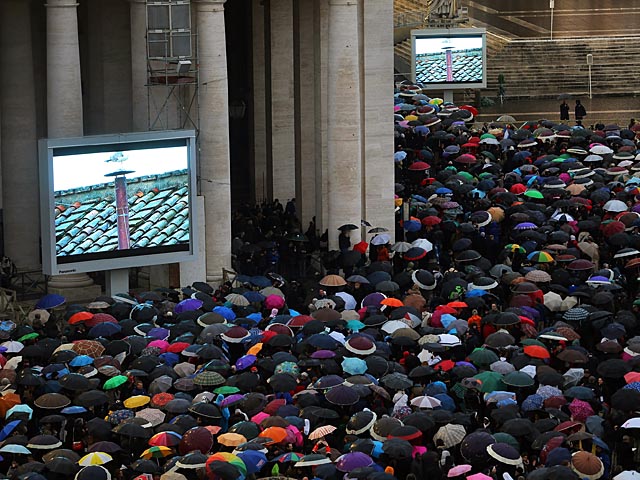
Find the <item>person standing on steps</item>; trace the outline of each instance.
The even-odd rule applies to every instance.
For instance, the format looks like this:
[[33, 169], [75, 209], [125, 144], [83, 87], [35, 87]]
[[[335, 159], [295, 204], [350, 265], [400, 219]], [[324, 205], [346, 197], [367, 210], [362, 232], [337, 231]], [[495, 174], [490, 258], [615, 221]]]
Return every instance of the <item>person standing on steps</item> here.
[[585, 116], [586, 118], [587, 113], [584, 106], [582, 105], [580, 99], [576, 100], [575, 111], [575, 116], [576, 124], [578, 125], [582, 125], [582, 120]]
[[562, 121], [566, 120], [567, 122], [570, 118], [569, 117], [569, 106], [566, 101], [564, 99], [560, 105], [560, 120]]

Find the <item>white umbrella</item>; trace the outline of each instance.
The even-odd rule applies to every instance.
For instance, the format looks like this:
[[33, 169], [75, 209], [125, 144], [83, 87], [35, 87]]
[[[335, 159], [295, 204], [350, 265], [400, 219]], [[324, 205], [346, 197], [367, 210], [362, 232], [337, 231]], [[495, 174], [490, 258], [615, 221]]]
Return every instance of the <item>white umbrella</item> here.
[[619, 200], [614, 199], [607, 202], [606, 202], [603, 208], [605, 211], [612, 212], [622, 212], [627, 211], [627, 205], [623, 202]]
[[613, 150], [608, 147], [604, 145], [593, 145], [595, 146], [591, 147], [589, 151], [594, 154], [601, 155], [605, 155], [613, 153]]
[[409, 327], [408, 326], [408, 324], [402, 321], [398, 320], [391, 320], [393, 321], [388, 321], [383, 324], [381, 328], [383, 331], [389, 334], [392, 334], [397, 330]]
[[417, 239], [411, 244], [414, 248], [415, 247], [421, 248], [428, 252], [433, 250], [433, 244], [426, 239], [420, 238], [421, 239]]
[[637, 471], [630, 470], [626, 470], [613, 477], [613, 480], [640, 480], [640, 473]]
[[392, 251], [399, 253], [404, 253], [408, 251], [412, 246], [410, 243], [406, 242], [396, 242], [391, 248]]
[[439, 429], [433, 437], [434, 442], [440, 439], [442, 440], [445, 448], [449, 448], [458, 444], [462, 442], [466, 434], [465, 428], [461, 425], [455, 424], [447, 424]]
[[441, 406], [441, 402], [439, 399], [429, 396], [423, 395], [425, 396], [418, 396], [411, 400], [411, 405], [420, 408], [425, 408], [432, 409]]
[[544, 304], [549, 310], [554, 312], [561, 311], [562, 307], [562, 297], [558, 293], [550, 291], [544, 294], [543, 301]]
[[635, 417], [628, 420], [622, 424], [622, 428], [629, 429], [631, 429], [640, 428], [640, 417]]
[[461, 345], [461, 343], [460, 339], [456, 336], [451, 334], [441, 334], [440, 336], [439, 334], [439, 339], [438, 343], [442, 345], [449, 346], [456, 346]]
[[384, 245], [389, 243], [390, 241], [390, 237], [387, 233], [383, 233], [377, 235], [372, 238], [370, 243], [374, 245]]

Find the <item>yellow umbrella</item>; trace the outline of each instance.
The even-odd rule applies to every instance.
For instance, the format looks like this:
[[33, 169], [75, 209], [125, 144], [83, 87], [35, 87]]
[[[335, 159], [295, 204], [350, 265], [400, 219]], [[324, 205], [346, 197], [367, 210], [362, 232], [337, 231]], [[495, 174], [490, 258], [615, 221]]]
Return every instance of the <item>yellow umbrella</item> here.
[[435, 97], [437, 98], [432, 98], [429, 102], [429, 104], [434, 105], [440, 105], [445, 102], [444, 101], [442, 98], [439, 98]]
[[226, 446], [235, 447], [243, 443], [247, 443], [247, 438], [241, 434], [233, 433], [225, 433], [217, 437], [217, 442], [222, 445]]
[[78, 464], [81, 466], [102, 465], [112, 460], [113, 458], [112, 456], [104, 452], [92, 452], [79, 459]]
[[137, 395], [129, 398], [124, 401], [124, 406], [129, 409], [137, 408], [146, 405], [150, 402], [150, 397], [146, 395]]
[[405, 118], [406, 121], [413, 121], [418, 120], [418, 117], [414, 115], [407, 115]]
[[147, 459], [149, 460], [153, 458], [163, 458], [174, 454], [173, 449], [165, 446], [154, 446], [147, 449], [141, 454], [141, 458]]

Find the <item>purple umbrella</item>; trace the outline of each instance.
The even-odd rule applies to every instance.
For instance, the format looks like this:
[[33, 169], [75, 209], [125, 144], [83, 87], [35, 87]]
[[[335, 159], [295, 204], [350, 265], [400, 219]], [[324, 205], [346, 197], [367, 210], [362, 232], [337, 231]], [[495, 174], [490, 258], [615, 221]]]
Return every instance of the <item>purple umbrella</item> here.
[[311, 354], [311, 358], [318, 359], [326, 359], [333, 358], [336, 356], [335, 352], [334, 352], [330, 350], [317, 350]]
[[203, 304], [202, 300], [191, 298], [189, 298], [182, 301], [175, 306], [174, 311], [177, 314], [189, 311], [193, 311], [201, 308]]
[[150, 330], [147, 334], [149, 336], [159, 340], [165, 340], [169, 337], [170, 333], [169, 329], [159, 327], [155, 327]]
[[517, 230], [522, 230], [537, 229], [538, 227], [534, 223], [530, 222], [524, 222], [517, 224], [514, 228]]
[[375, 292], [368, 295], [363, 299], [362, 304], [363, 307], [379, 307], [381, 302], [387, 297], [379, 292]]
[[256, 362], [257, 358], [255, 355], [245, 355], [241, 357], [236, 361], [235, 366], [237, 371], [241, 371], [246, 369], [250, 367]]
[[244, 400], [245, 399], [245, 395], [239, 394], [233, 394], [223, 399], [220, 403], [220, 407], [227, 407], [237, 403]]
[[364, 453], [360, 452], [352, 452], [340, 456], [336, 461], [335, 465], [337, 469], [342, 472], [350, 472], [358, 468], [363, 468], [371, 465], [374, 463], [372, 458]]

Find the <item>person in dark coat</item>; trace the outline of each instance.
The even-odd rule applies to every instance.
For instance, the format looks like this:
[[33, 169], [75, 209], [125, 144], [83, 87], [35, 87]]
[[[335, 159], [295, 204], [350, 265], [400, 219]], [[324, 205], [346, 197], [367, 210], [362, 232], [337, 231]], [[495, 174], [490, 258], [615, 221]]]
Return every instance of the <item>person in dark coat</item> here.
[[587, 114], [585, 107], [582, 105], [580, 100], [576, 100], [575, 111], [574, 110], [576, 122], [579, 125], [581, 125], [581, 121]]
[[566, 101], [562, 100], [564, 101], [560, 104], [560, 119], [561, 121], [565, 120], [569, 121], [569, 106]]

